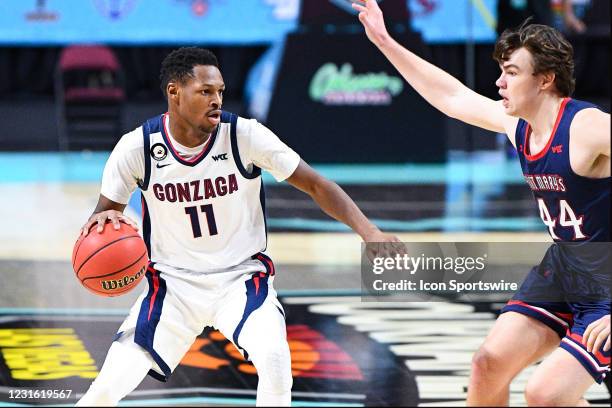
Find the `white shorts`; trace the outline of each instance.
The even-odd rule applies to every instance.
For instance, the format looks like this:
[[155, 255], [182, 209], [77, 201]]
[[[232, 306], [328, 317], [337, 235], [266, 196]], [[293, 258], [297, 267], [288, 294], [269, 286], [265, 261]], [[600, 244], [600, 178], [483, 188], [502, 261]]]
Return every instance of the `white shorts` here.
[[258, 343], [244, 336], [272, 338], [278, 341], [286, 341], [286, 330], [283, 310], [273, 286], [274, 266], [270, 258], [260, 253], [227, 272], [211, 274], [179, 273], [162, 272], [156, 269], [154, 264], [149, 265], [146, 275], [148, 286], [133, 305], [128, 316], [119, 329], [114, 340], [133, 336], [135, 342], [150, 353], [155, 363], [149, 374], [158, 380], [166, 381], [205, 327], [211, 326], [218, 330], [235, 345], [245, 358], [249, 360], [249, 353], [254, 353]]

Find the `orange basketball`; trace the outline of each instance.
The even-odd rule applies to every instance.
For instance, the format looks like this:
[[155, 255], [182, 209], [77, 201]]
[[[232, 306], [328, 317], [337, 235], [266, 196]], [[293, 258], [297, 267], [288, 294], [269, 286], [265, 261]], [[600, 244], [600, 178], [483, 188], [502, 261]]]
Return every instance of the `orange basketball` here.
[[145, 243], [134, 228], [121, 221], [119, 230], [115, 230], [111, 223], [107, 223], [102, 233], [97, 232], [97, 223], [92, 226], [88, 235], [84, 237], [80, 236], [74, 247], [72, 257], [72, 263], [76, 276], [84, 287], [95, 294], [108, 297], [117, 296], [125, 293], [136, 287], [144, 275], [148, 264], [148, 255]]

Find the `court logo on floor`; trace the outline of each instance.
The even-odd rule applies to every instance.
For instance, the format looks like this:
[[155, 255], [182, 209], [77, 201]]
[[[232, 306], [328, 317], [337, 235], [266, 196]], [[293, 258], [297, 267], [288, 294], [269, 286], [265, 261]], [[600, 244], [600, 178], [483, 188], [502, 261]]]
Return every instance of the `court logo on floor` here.
[[[400, 359], [391, 352], [388, 346], [381, 344], [350, 326], [339, 324], [336, 316], [327, 316], [311, 312], [309, 298], [302, 298], [301, 304], [284, 304], [287, 320], [287, 339], [291, 350], [293, 382], [293, 401], [297, 404], [314, 406], [402, 405], [417, 405], [416, 383], [410, 372]], [[61, 403], [72, 404], [85, 392], [101, 367], [115, 332], [125, 317], [117, 312], [86, 314], [75, 309], [59, 315], [42, 311], [29, 315], [0, 315], [0, 378], [4, 379], [0, 392], [0, 402], [11, 403], [8, 391], [19, 389], [59, 389], [72, 390], [70, 398], [62, 401], [43, 399], [26, 399], [22, 403], [43, 405]], [[165, 401], [169, 404], [254, 405], [258, 380], [254, 366], [245, 360], [234, 346], [217, 331], [207, 328], [195, 341], [167, 382], [163, 383], [148, 377], [126, 399], [144, 405], [152, 399]]]
[[[330, 379], [341, 380], [363, 380], [363, 375], [359, 367], [349, 354], [338, 345], [307, 325], [287, 325], [287, 338], [289, 345], [292, 359], [291, 363], [293, 377]], [[219, 331], [207, 331], [196, 340], [181, 362], [181, 366], [213, 370], [231, 369], [247, 375], [256, 375], [256, 368], [244, 359], [241, 353]]]

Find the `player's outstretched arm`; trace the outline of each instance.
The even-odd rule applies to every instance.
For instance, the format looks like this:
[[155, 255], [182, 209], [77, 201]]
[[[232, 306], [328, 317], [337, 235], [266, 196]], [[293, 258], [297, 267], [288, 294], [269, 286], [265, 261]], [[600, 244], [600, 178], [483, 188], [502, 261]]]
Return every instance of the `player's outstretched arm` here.
[[135, 229], [138, 230], [138, 224], [128, 217], [123, 214], [126, 204], [122, 204], [115, 202], [100, 194], [98, 202], [93, 213], [80, 231], [80, 235], [86, 236], [89, 232], [90, 227], [97, 223], [97, 232], [101, 233], [107, 220], [110, 220], [116, 230], [120, 228], [119, 222], [122, 221], [130, 225]]
[[379, 49], [414, 89], [433, 106], [448, 116], [491, 131], [508, 133], [513, 131], [513, 125], [516, 126], [516, 119], [506, 115], [501, 101], [494, 101], [471, 90], [454, 77], [432, 64], [419, 57], [399, 44], [391, 37], [386, 29], [382, 12], [376, 1], [353, 0], [353, 8], [359, 11], [359, 19], [365, 29], [367, 36]]
[[373, 224], [368, 220], [349, 196], [335, 183], [323, 177], [314, 170], [305, 162], [301, 160], [298, 166], [291, 176], [286, 180], [289, 184], [310, 195], [313, 199], [326, 214], [350, 227], [366, 242], [399, 242], [398, 238], [392, 235], [383, 233]]

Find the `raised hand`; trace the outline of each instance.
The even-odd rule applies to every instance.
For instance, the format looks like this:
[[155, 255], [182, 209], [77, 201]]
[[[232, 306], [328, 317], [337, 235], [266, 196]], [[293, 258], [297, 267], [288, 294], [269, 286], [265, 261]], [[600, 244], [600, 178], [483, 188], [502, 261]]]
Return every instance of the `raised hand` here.
[[358, 17], [365, 29], [367, 37], [377, 46], [380, 47], [386, 42], [389, 37], [389, 35], [384, 22], [383, 14], [376, 0], [354, 0], [352, 7], [359, 12]]

